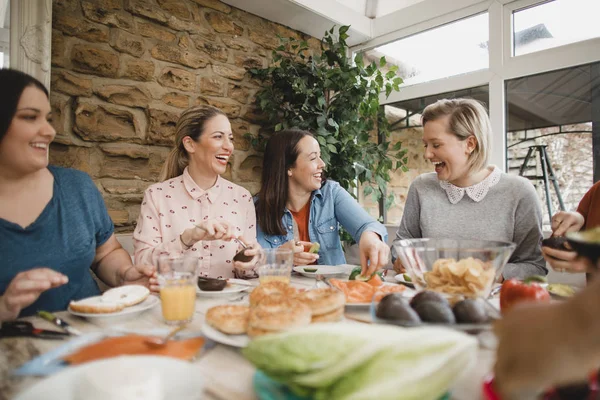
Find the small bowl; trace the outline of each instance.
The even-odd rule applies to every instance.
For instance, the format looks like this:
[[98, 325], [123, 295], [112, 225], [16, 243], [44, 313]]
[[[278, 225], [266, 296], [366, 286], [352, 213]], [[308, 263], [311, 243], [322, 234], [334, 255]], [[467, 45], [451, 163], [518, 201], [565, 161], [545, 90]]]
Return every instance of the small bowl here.
[[515, 243], [495, 241], [448, 239], [426, 239], [403, 239], [394, 241], [393, 245], [417, 290], [433, 290], [450, 296], [477, 297], [487, 298], [494, 284], [499, 278], [510, 256], [516, 247]]
[[568, 242], [575, 251], [580, 255], [590, 260], [593, 264], [595, 266], [600, 258], [600, 227], [599, 227], [584, 231], [567, 233], [566, 235]]
[[211, 278], [202, 277], [198, 277], [197, 284], [200, 290], [205, 291], [221, 291], [225, 288], [227, 284], [227, 280]]

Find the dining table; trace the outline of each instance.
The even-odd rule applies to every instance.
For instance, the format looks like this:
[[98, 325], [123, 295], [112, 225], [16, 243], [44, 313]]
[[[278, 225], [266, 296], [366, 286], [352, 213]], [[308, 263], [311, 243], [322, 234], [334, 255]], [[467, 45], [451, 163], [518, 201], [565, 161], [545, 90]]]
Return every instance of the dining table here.
[[[199, 373], [210, 384], [205, 385], [205, 392], [199, 395], [198, 399], [221, 400], [229, 399], [242, 400], [258, 399], [253, 389], [253, 379], [256, 369], [242, 354], [240, 349], [217, 343], [211, 346], [206, 346], [191, 362], [197, 366]], [[21, 392], [38, 383], [46, 377], [28, 376], [15, 376], [12, 372], [26, 362], [61, 345], [65, 341], [53, 340], [46, 340], [28, 337], [0, 338], [0, 400], [13, 398]], [[492, 370], [495, 358], [495, 338], [491, 329], [478, 333], [479, 345], [476, 362], [455, 381], [450, 389], [451, 399], [466, 400], [476, 400], [482, 398], [482, 383]], [[169, 328], [162, 319], [160, 304], [132, 318], [112, 323], [77, 317], [66, 311], [54, 313], [84, 334], [91, 332], [119, 329], [140, 331], [161, 328], [165, 330]], [[201, 332], [207, 310], [216, 305], [225, 303], [229, 304], [248, 303], [247, 291], [245, 295], [233, 294], [227, 297], [211, 297], [198, 295], [196, 299], [196, 308], [193, 320], [186, 327], [187, 332]], [[354, 323], [373, 323], [368, 307], [346, 307], [345, 319]], [[315, 287], [317, 281], [313, 278], [293, 275], [290, 284], [300, 289], [309, 289]], [[36, 328], [59, 330], [53, 324], [36, 316], [22, 318], [33, 323]]]

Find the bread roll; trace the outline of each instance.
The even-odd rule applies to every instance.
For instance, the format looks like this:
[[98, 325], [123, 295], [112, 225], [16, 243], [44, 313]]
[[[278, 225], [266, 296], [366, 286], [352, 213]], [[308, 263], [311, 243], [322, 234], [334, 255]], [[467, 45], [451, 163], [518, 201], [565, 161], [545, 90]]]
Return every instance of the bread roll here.
[[109, 303], [120, 303], [127, 307], [135, 305], [145, 300], [150, 293], [149, 289], [140, 285], [126, 285], [107, 290], [107, 291], [102, 294], [102, 300]]
[[211, 308], [207, 311], [205, 319], [206, 323], [224, 333], [229, 334], [243, 334], [247, 331], [250, 308], [244, 305], [220, 305]]
[[76, 312], [92, 314], [102, 314], [118, 312], [124, 309], [125, 307], [124, 303], [109, 302], [103, 301], [102, 296], [95, 296], [76, 301], [71, 301], [69, 305], [70, 310]]

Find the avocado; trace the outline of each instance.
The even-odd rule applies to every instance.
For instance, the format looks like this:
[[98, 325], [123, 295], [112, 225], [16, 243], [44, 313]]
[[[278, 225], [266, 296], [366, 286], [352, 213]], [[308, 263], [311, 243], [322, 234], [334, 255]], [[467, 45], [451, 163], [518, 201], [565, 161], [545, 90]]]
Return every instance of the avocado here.
[[426, 290], [418, 293], [411, 299], [410, 305], [414, 308], [422, 302], [437, 302], [445, 305], [449, 307], [449, 302], [444, 296], [439, 293], [432, 291]]
[[221, 279], [210, 278], [202, 277], [198, 277], [197, 283], [199, 288], [203, 291], [221, 291], [225, 288], [227, 284], [227, 280]]
[[559, 237], [555, 237], [553, 236], [542, 240], [542, 247], [547, 247], [559, 250], [568, 251], [572, 251], [566, 237], [561, 236]]
[[416, 306], [412, 306], [423, 322], [454, 324], [456, 323], [456, 319], [448, 303], [446, 303], [435, 301], [420, 301]]
[[455, 304], [453, 308], [453, 312], [457, 322], [460, 323], [482, 323], [487, 322], [488, 318], [486, 311], [484, 306], [480, 300], [470, 299], [465, 299]]
[[318, 242], [314, 242], [310, 248], [308, 252], [311, 253], [315, 253], [315, 254], [319, 252], [320, 248], [320, 244]]
[[417, 324], [421, 323], [421, 320], [416, 312], [411, 307], [407, 299], [403, 297], [400, 293], [393, 293], [385, 296], [378, 305], [376, 311], [376, 316], [383, 319], [409, 323], [413, 324]]

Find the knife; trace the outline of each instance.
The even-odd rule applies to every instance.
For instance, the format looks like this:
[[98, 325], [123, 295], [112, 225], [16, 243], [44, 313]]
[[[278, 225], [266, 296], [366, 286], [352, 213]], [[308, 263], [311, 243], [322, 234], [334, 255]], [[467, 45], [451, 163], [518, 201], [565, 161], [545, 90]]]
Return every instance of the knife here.
[[69, 334], [77, 336], [81, 335], [81, 332], [75, 328], [71, 326], [65, 321], [59, 318], [52, 313], [45, 311], [38, 311], [38, 315], [43, 319], [48, 321], [63, 329]]

